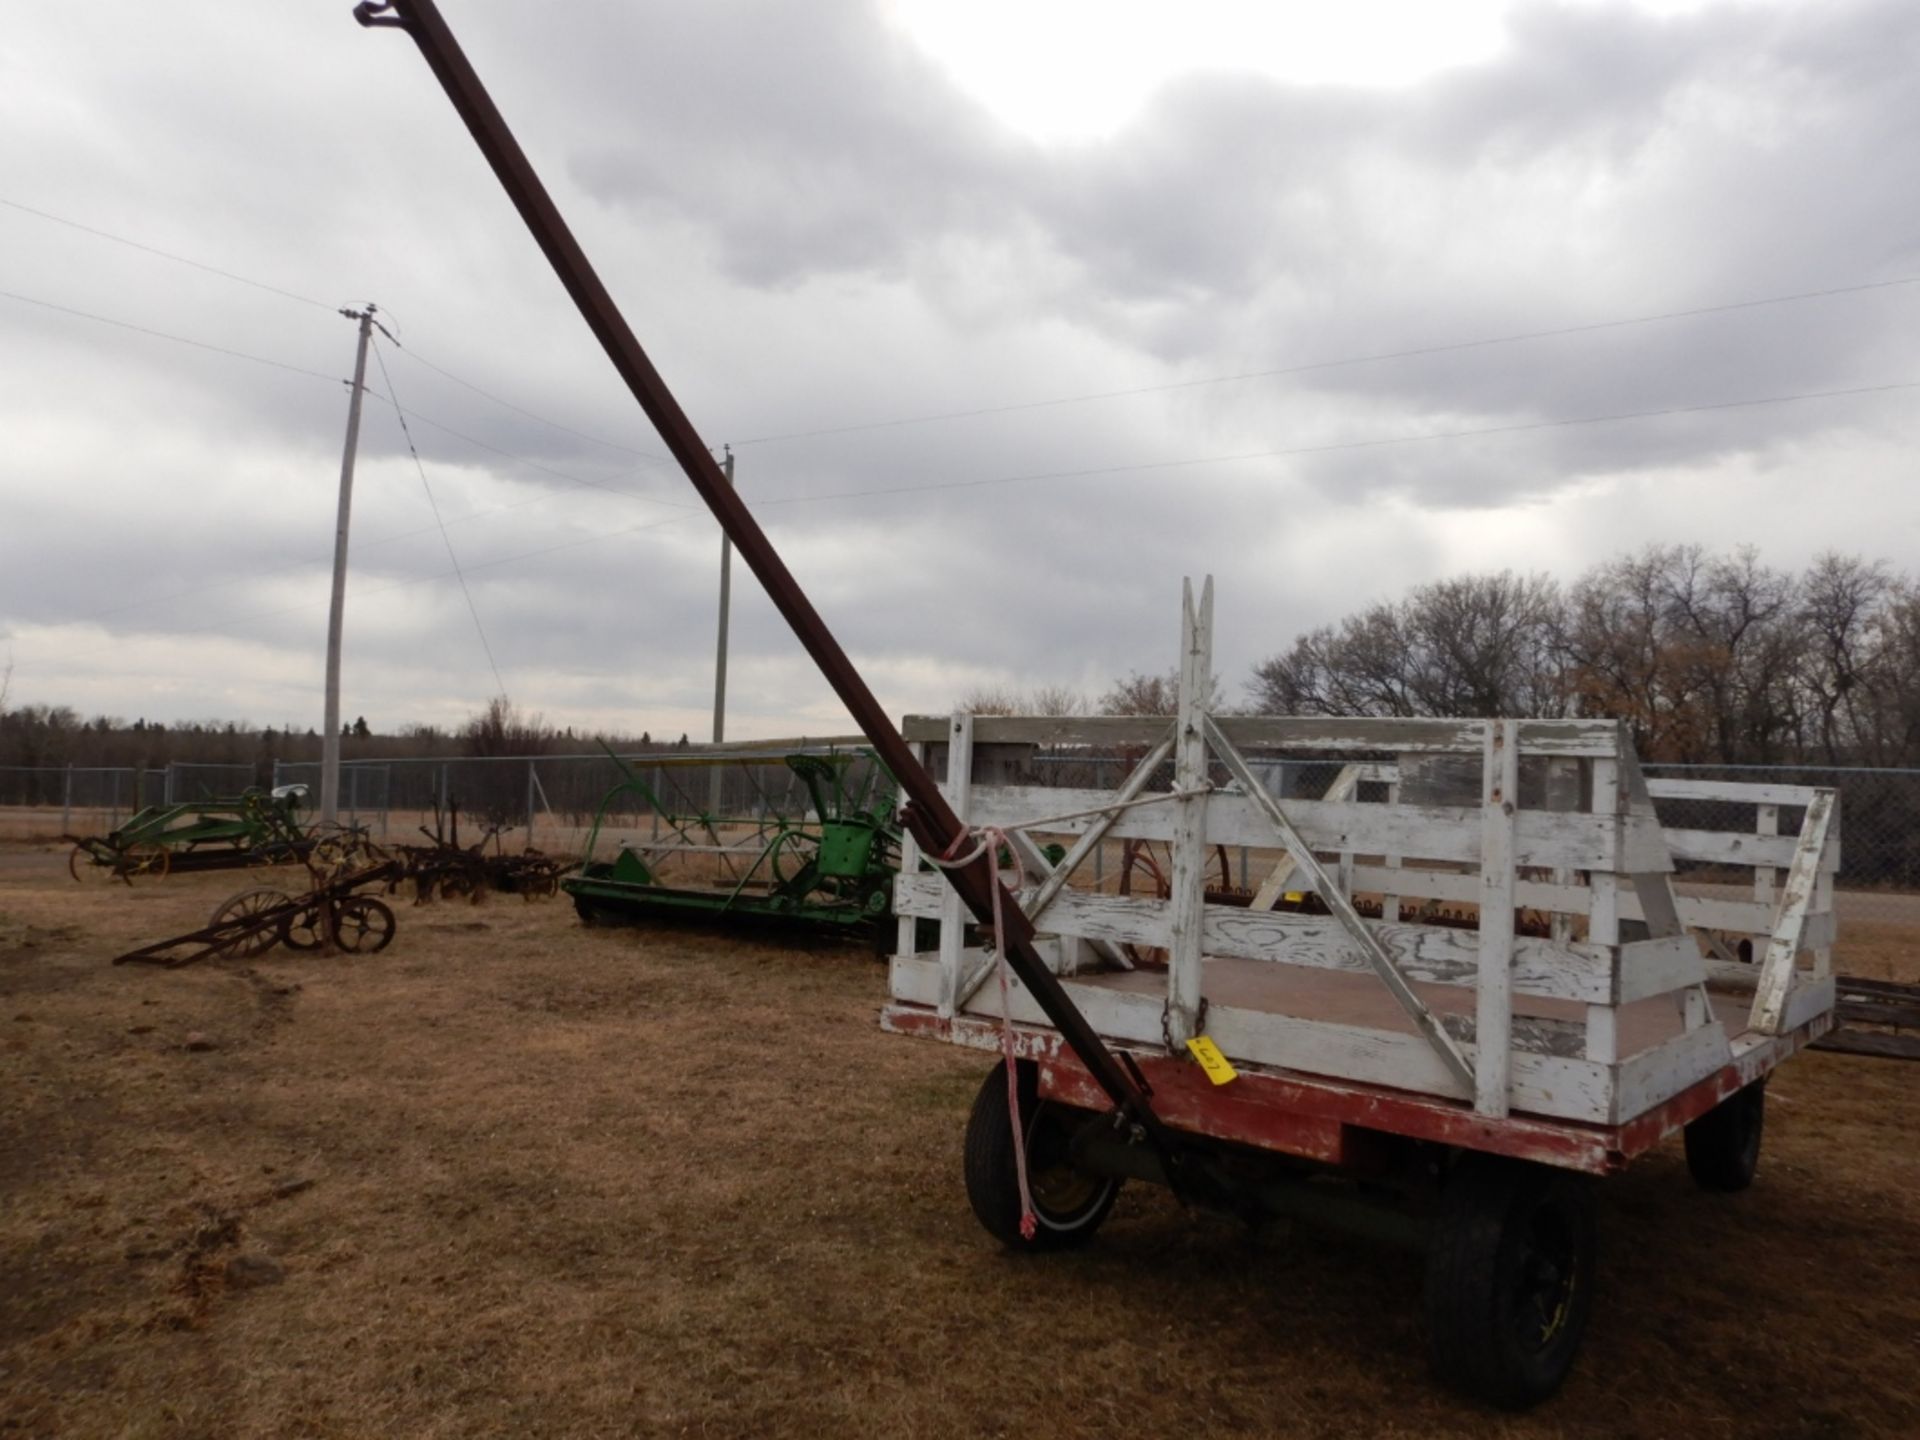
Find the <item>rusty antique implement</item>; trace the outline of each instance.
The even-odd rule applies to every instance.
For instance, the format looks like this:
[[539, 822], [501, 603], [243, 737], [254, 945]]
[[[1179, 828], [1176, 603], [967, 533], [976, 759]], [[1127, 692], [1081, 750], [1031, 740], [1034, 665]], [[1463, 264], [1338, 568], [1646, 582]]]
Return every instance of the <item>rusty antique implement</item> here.
[[[400, 28], [413, 39], [584, 319], [686, 475], [909, 800], [901, 818], [925, 853], [936, 857], [952, 853], [967, 831], [724, 474], [640, 344], [575, 238], [432, 0], [363, 0], [352, 12], [362, 26]], [[945, 872], [971, 914], [982, 924], [994, 923], [996, 890], [1003, 901], [1000, 943], [1008, 965], [1111, 1102], [1128, 1132], [1149, 1144], [1160, 1157], [1176, 1192], [1231, 1202], [1231, 1183], [1155, 1115], [1146, 1092], [1078, 1010], [1032, 945], [1034, 930], [983, 849], [972, 864]]]
[[399, 876], [399, 863], [390, 861], [327, 879], [317, 876], [314, 888], [300, 895], [263, 887], [240, 892], [217, 906], [205, 928], [143, 946], [114, 958], [113, 965], [133, 963], [175, 968], [216, 957], [251, 958], [279, 945], [304, 953], [332, 946], [351, 953], [375, 953], [389, 945], [396, 927], [393, 911], [379, 900], [356, 892], [364, 887], [390, 884]]

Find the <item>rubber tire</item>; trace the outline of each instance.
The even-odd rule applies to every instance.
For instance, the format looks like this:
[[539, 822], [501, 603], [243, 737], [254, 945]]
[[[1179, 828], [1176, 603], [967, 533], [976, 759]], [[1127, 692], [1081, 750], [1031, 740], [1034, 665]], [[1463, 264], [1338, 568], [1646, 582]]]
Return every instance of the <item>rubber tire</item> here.
[[1765, 1079], [1751, 1083], [1684, 1127], [1684, 1142], [1688, 1168], [1698, 1186], [1709, 1191], [1731, 1193], [1747, 1189], [1757, 1172], [1764, 1127]]
[[[1544, 1166], [1471, 1152], [1461, 1155], [1449, 1175], [1428, 1252], [1425, 1292], [1429, 1353], [1436, 1379], [1468, 1396], [1505, 1409], [1524, 1410], [1550, 1397], [1563, 1383], [1577, 1355], [1592, 1307], [1596, 1230], [1591, 1182], [1587, 1178]], [[1564, 1314], [1555, 1333], [1543, 1344], [1528, 1344], [1517, 1331], [1523, 1322], [1523, 1307], [1515, 1293], [1530, 1225], [1539, 1217], [1555, 1217], [1567, 1240], [1573, 1276]]]
[[[968, 1199], [982, 1227], [1012, 1250], [1031, 1253], [1074, 1248], [1089, 1242], [1112, 1208], [1122, 1183], [1114, 1177], [1097, 1183], [1090, 1198], [1067, 1212], [1050, 1211], [1034, 1194], [1037, 1227], [1032, 1239], [1021, 1236], [1021, 1210], [1012, 1121], [1009, 1111], [1004, 1059], [985, 1078], [974, 1102], [966, 1128], [963, 1168]], [[1016, 1071], [1022, 1120], [1030, 1147], [1038, 1139], [1044, 1152], [1062, 1143], [1084, 1113], [1039, 1101], [1037, 1068], [1032, 1061], [1021, 1060]]]

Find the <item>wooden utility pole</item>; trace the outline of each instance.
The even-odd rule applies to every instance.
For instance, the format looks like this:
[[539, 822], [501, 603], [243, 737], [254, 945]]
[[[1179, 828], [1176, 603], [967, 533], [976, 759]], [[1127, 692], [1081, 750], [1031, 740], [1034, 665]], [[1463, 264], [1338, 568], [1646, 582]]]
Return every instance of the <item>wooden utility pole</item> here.
[[[718, 619], [712, 740], [716, 746], [724, 741], [726, 682], [730, 613], [730, 576], [732, 545], [731, 538], [723, 529], [720, 565]], [[720, 807], [723, 772], [716, 758], [709, 785], [709, 815], [716, 814]], [[722, 472], [730, 489], [734, 482], [734, 458], [729, 444], [724, 449]]]
[[321, 789], [319, 819], [327, 824], [337, 822], [340, 782], [339, 688], [351, 494], [359, 431], [367, 354], [376, 308], [371, 302], [362, 310], [341, 309], [341, 314], [358, 322], [358, 336], [340, 481], [326, 660]]

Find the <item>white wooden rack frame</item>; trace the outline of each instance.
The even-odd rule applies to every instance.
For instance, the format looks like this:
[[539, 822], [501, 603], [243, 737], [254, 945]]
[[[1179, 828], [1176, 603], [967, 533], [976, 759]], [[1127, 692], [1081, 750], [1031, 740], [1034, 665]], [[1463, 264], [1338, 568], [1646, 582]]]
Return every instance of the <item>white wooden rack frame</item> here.
[[[1212, 716], [1199, 704], [1212, 672], [1212, 580], [1197, 601], [1185, 585], [1177, 717], [908, 717], [906, 732], [969, 824], [1007, 829], [1021, 904], [1042, 935], [1042, 950], [1093, 1027], [1121, 1047], [1173, 1050], [1204, 1030], [1236, 1064], [1378, 1085], [1461, 1102], [1487, 1118], [1517, 1113], [1619, 1126], [1733, 1063], [1760, 1074], [1832, 1013], [1833, 877], [1839, 863], [1840, 815], [1831, 789], [1644, 778], [1625, 727], [1603, 720], [1430, 720]], [[901, 921], [890, 981], [895, 1004], [941, 1016], [1000, 1017], [1000, 988], [956, 896], [908, 845], [894, 900]], [[1030, 761], [1040, 746], [1122, 748], [1141, 757], [1116, 791], [1034, 786]], [[1157, 842], [1170, 854], [1169, 898], [1105, 893], [1092, 886], [1090, 856], [1124, 840]], [[1321, 799], [1274, 799], [1249, 757], [1345, 761]], [[1255, 857], [1262, 882], [1247, 905], [1207, 902], [1208, 861], [1219, 846]], [[1722, 803], [1709, 812], [1753, 817], [1750, 831], [1662, 828], [1654, 797]], [[1015, 982], [1009, 1000], [1016, 1024], [1044, 1026], [1039, 1008]], [[1274, 910], [1282, 895], [1311, 892], [1330, 914]], [[938, 921], [938, 948], [916, 949], [921, 920]], [[1056, 867], [1040, 848], [1049, 838], [1071, 847]], [[1782, 811], [1800, 813], [1798, 833], [1779, 834]], [[1128, 953], [1165, 954], [1165, 965], [1134, 965]], [[1149, 788], [1171, 757], [1172, 787]], [[1697, 863], [1676, 886], [1675, 861]]]

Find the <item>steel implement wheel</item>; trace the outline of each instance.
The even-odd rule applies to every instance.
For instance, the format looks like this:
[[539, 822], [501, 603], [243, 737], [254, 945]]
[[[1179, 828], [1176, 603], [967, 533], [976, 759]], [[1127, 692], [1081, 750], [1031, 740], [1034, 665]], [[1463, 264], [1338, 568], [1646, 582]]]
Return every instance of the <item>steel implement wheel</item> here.
[[1071, 1163], [1070, 1144], [1077, 1131], [1095, 1118], [1082, 1111], [1039, 1100], [1036, 1065], [1023, 1059], [1016, 1068], [1030, 1192], [1038, 1226], [1031, 1239], [1020, 1234], [1021, 1207], [1004, 1060], [988, 1074], [974, 1102], [965, 1136], [964, 1171], [968, 1199], [983, 1228], [1012, 1249], [1033, 1252], [1073, 1248], [1090, 1240], [1111, 1209], [1120, 1188], [1119, 1179], [1088, 1174]]
[[1754, 1178], [1759, 1160], [1764, 1124], [1765, 1079], [1750, 1084], [1685, 1126], [1684, 1141], [1688, 1168], [1698, 1186], [1711, 1191], [1736, 1192], [1747, 1188]]
[[111, 862], [103, 862], [86, 845], [76, 844], [70, 853], [68, 867], [72, 878], [79, 883], [91, 885], [117, 877], [117, 866]]
[[1431, 1360], [1440, 1380], [1478, 1399], [1510, 1409], [1524, 1409], [1551, 1396], [1570, 1372], [1591, 1310], [1595, 1261], [1595, 1226], [1591, 1183], [1584, 1177], [1543, 1166], [1470, 1152], [1458, 1158], [1447, 1180], [1428, 1255], [1425, 1296]]
[[130, 881], [135, 877], [158, 880], [166, 877], [170, 870], [171, 853], [165, 846], [155, 842], [138, 842], [127, 847], [122, 853], [117, 872]]
[[[209, 928], [233, 922], [251, 920], [289, 901], [292, 897], [281, 890], [263, 887], [244, 890], [228, 898], [214, 909], [209, 920]], [[262, 922], [257, 929], [237, 940], [225, 953], [244, 958], [264, 953], [280, 940], [280, 930], [277, 923]]]
[[380, 952], [391, 942], [396, 926], [395, 913], [382, 902], [367, 896], [354, 895], [344, 898], [337, 907], [336, 936], [341, 949], [350, 953], [369, 954]]
[[315, 901], [282, 918], [277, 929], [278, 940], [290, 949], [303, 952], [317, 950], [325, 943], [324, 918], [321, 904]]

